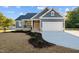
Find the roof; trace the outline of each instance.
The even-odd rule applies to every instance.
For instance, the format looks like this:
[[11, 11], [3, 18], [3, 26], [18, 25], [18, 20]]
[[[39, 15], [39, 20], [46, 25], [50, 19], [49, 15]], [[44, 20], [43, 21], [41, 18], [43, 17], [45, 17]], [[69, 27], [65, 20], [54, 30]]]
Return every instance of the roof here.
[[39, 19], [40, 15], [41, 16], [49, 10], [47, 7], [45, 8], [40, 12], [36, 14], [36, 15], [31, 18], [32, 19]]
[[[49, 9], [47, 6], [45, 9], [38, 13], [27, 13], [26, 15], [22, 15], [17, 18], [16, 20], [20, 20], [27, 19], [41, 19], [47, 17], [51, 18], [52, 20], [52, 17], [59, 17], [64, 18], [58, 13], [60, 12], [58, 12], [52, 8]], [[53, 11], [55, 12], [55, 16], [50, 16], [50, 12]]]
[[59, 12], [58, 12], [52, 8], [50, 8], [46, 7], [46, 8], [39, 13], [38, 13], [31, 18], [32, 19], [37, 19], [45, 17], [43, 16], [49, 17], [51, 17], [46, 15], [52, 11], [56, 12], [55, 13], [55, 16], [50, 16], [53, 17], [62, 17]]
[[28, 19], [32, 18], [33, 16], [37, 14], [38, 13], [27, 13], [26, 15], [22, 15], [17, 18], [16, 20]]

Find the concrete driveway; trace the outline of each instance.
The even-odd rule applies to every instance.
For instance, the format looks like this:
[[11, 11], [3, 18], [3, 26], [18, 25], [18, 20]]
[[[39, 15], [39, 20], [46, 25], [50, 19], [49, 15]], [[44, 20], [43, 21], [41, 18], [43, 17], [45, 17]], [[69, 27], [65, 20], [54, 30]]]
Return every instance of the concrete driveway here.
[[42, 32], [43, 38], [47, 41], [51, 43], [55, 43], [55, 44], [59, 45], [70, 48], [77, 49], [79, 50], [79, 37], [66, 32], [58, 32], [46, 31], [47, 32]]

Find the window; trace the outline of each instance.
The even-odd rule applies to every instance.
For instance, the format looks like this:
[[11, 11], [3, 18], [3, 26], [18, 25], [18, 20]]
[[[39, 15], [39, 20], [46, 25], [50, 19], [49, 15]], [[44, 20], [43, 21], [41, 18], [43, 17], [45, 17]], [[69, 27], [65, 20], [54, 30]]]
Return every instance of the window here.
[[21, 21], [19, 21], [19, 27], [21, 27]]
[[54, 16], [54, 11], [51, 11], [51, 16]]

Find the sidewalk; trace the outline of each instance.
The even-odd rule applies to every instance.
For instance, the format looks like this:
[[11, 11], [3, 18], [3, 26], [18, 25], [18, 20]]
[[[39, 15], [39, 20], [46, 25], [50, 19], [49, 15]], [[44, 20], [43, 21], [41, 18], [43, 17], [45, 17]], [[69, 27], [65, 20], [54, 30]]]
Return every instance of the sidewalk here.
[[79, 31], [77, 30], [66, 30], [64, 31], [68, 33], [76, 36], [79, 37]]

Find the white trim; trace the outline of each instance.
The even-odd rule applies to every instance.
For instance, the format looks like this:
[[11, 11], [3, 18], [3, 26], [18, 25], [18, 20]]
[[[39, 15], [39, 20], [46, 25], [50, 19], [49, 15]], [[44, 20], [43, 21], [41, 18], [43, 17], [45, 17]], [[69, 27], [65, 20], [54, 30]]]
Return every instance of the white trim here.
[[65, 19], [62, 17], [42, 17], [44, 18], [39, 18], [42, 19]]
[[64, 20], [63, 24], [64, 22], [63, 27], [63, 31], [65, 31], [65, 18]]
[[31, 21], [32, 31], [33, 29], [33, 20], [31, 20]]
[[41, 24], [42, 26], [41, 22], [42, 24], [41, 20], [39, 20], [40, 22], [40, 31], [42, 31], [42, 27]]
[[44, 11], [47, 7], [45, 7], [42, 11], [38, 13], [31, 18], [32, 19], [38, 15], [40, 13]]
[[49, 11], [48, 11], [41, 16], [40, 18], [44, 18], [42, 17], [44, 16], [53, 9], [49, 9]]

